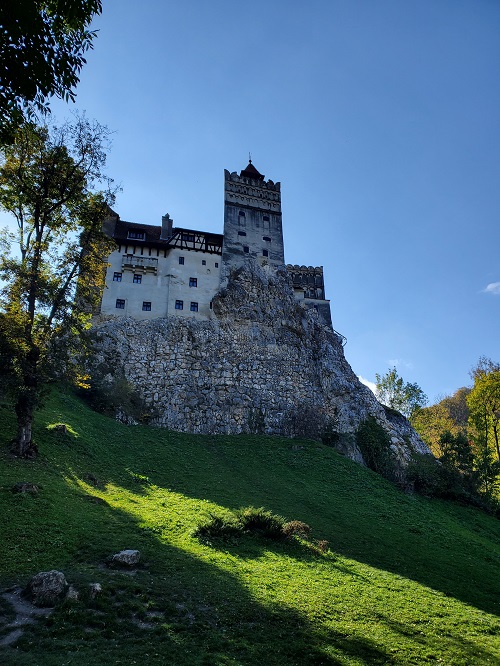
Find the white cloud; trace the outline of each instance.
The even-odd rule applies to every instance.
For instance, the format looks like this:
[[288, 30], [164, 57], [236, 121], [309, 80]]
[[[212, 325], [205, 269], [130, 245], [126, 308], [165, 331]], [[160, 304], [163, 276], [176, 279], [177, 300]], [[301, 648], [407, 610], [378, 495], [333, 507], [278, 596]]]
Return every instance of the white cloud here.
[[402, 359], [389, 359], [388, 362], [390, 368], [396, 367], [395, 368], [401, 367], [409, 369], [413, 369], [413, 362]]
[[495, 282], [493, 283], [489, 283], [483, 291], [486, 293], [490, 293], [494, 295], [500, 295], [500, 282]]
[[358, 376], [358, 378], [363, 385], [367, 386], [376, 396], [376, 384], [366, 379], [361, 376]]

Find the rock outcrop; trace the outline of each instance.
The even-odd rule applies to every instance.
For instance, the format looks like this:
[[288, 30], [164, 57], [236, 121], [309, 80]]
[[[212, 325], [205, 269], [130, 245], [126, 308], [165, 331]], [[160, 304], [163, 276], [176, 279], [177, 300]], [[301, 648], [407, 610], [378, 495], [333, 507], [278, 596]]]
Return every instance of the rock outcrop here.
[[138, 391], [154, 424], [180, 431], [211, 434], [252, 432], [266, 434], [317, 436], [326, 430], [337, 433], [337, 448], [350, 457], [362, 463], [362, 456], [356, 445], [355, 434], [361, 422], [372, 415], [391, 437], [391, 448], [398, 463], [404, 468], [413, 451], [428, 454], [429, 450], [405, 419], [391, 419], [370, 390], [360, 382], [345, 359], [341, 337], [324, 324], [317, 312], [303, 309], [294, 297], [286, 270], [265, 269], [250, 260], [248, 264], [232, 273], [227, 286], [213, 300], [213, 320], [204, 321], [183, 317], [143, 321], [121, 318], [102, 321], [95, 326], [96, 352], [94, 362], [106, 382], [119, 370]]

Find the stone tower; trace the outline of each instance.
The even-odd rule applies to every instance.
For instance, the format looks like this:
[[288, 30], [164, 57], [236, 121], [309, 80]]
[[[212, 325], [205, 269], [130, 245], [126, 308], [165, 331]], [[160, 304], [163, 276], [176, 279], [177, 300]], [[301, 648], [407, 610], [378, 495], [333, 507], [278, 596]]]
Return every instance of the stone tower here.
[[281, 185], [270, 180], [266, 181], [264, 175], [260, 174], [250, 160], [248, 166], [238, 174], [225, 170], [224, 207], [224, 226], [221, 275], [221, 286], [226, 286], [231, 271], [244, 265], [246, 257], [254, 257], [262, 266], [269, 265], [275, 268], [284, 265], [284, 252], [281, 205]]

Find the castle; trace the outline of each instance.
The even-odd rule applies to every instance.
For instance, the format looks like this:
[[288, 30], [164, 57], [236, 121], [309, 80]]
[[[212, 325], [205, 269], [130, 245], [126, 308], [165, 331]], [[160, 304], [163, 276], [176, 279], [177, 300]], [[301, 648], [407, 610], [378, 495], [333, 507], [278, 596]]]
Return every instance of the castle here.
[[[147, 225], [123, 221], [114, 212], [105, 223], [105, 232], [115, 240], [117, 246], [108, 259], [106, 286], [101, 303], [101, 315], [130, 317], [137, 320], [163, 318], [174, 316], [208, 320], [212, 318], [213, 298], [220, 289], [226, 287], [231, 272], [239, 268], [252, 256], [262, 267], [278, 268], [285, 264], [281, 204], [281, 186], [259, 173], [250, 160], [248, 166], [238, 174], [225, 170], [224, 205], [224, 234], [220, 234], [173, 226], [173, 220], [168, 214], [162, 217], [162, 225]], [[331, 325], [330, 301], [325, 298], [323, 267], [287, 265], [288, 273], [292, 281], [295, 296], [304, 307], [317, 310], [325, 323]]]
[[362, 385], [344, 357], [344, 338], [332, 329], [329, 301], [325, 298], [322, 268], [285, 265], [281, 207], [281, 184], [265, 179], [250, 162], [240, 174], [225, 172], [224, 231], [222, 235], [174, 226], [169, 214], [163, 217], [161, 227], [123, 222], [115, 213], [105, 222], [105, 230], [116, 243], [107, 267], [107, 286], [102, 297], [101, 310], [94, 320], [95, 347], [90, 374], [111, 395], [122, 377], [140, 398], [141, 414], [134, 414], [123, 408], [118, 416], [129, 423], [138, 418], [175, 431], [211, 434], [254, 433], [317, 437], [329, 431], [338, 450], [355, 460], [364, 462], [355, 437], [360, 425], [372, 416], [390, 436], [390, 448], [401, 474], [414, 453], [431, 454], [405, 418], [383, 407], [368, 388]]

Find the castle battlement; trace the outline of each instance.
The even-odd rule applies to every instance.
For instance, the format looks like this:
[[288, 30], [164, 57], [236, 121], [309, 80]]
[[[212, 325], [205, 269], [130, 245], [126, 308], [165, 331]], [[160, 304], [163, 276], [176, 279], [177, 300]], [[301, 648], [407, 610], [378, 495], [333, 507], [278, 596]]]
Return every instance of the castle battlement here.
[[[226, 287], [231, 272], [243, 266], [251, 259], [263, 267], [280, 268], [285, 266], [281, 203], [281, 183], [268, 180], [250, 162], [240, 173], [224, 170], [224, 227], [223, 234], [173, 226], [174, 220], [167, 214], [162, 216], [161, 225], [148, 225], [124, 221], [113, 211], [104, 225], [105, 231], [116, 241], [116, 249], [108, 259], [106, 283], [101, 305], [101, 314], [107, 317], [131, 317], [135, 319], [153, 319], [174, 316], [208, 320], [213, 318], [212, 301], [221, 288]], [[331, 325], [330, 302], [325, 297], [322, 267], [289, 266], [288, 269], [296, 297], [306, 309], [316, 309], [326, 324]]]

